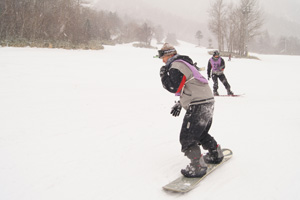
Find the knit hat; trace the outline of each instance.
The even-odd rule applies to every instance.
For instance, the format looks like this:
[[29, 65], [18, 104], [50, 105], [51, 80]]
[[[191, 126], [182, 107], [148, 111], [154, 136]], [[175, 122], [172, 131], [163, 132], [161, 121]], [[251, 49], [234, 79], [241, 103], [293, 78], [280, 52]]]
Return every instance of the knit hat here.
[[220, 56], [220, 54], [218, 50], [217, 50], [213, 52], [213, 57], [218, 56]]
[[177, 54], [177, 52], [175, 48], [171, 45], [169, 43], [165, 43], [161, 49], [161, 50], [158, 51], [159, 55], [159, 58], [161, 58], [168, 55], [173, 55]]

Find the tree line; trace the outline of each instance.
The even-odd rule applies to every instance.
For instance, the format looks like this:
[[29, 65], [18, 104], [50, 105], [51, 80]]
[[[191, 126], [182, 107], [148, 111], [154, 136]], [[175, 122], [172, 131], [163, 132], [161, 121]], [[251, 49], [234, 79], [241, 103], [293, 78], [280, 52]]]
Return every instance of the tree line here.
[[0, 45], [19, 46], [42, 46], [46, 47], [50, 46], [64, 48], [102, 48], [101, 44], [121, 43], [139, 41], [145, 45], [150, 45], [152, 37], [158, 37], [161, 41], [163, 32], [161, 27], [151, 27], [148, 23], [139, 24], [133, 21], [126, 23], [121, 20], [117, 13], [92, 9], [89, 5], [89, 2], [84, 0], [0, 0]]
[[260, 34], [260, 31], [264, 21], [263, 12], [260, 8], [258, 4], [257, 0], [241, 0], [237, 6], [232, 3], [226, 5], [223, 0], [214, 0], [209, 11], [209, 30], [216, 36], [218, 44], [218, 48], [220, 51], [224, 51], [226, 45], [228, 52], [237, 52], [241, 55], [248, 55], [248, 45], [251, 40]]
[[264, 23], [264, 12], [260, 7], [257, 0], [240, 0], [238, 4], [236, 5], [232, 3], [226, 5], [223, 0], [213, 0], [209, 11], [209, 29], [217, 39], [218, 49], [222, 51], [226, 50], [231, 53], [233, 52], [243, 56], [247, 56], [249, 50], [259, 53], [273, 54], [277, 54], [300, 55], [300, 42], [299, 38], [292, 36], [282, 36], [276, 40], [270, 36], [268, 31], [262, 31]]
[[300, 39], [294, 36], [282, 36], [278, 38], [274, 38], [270, 36], [269, 32], [266, 30], [267, 31], [262, 32], [262, 34], [250, 43], [251, 50], [258, 53], [267, 54], [273, 54], [294, 55], [300, 55]]
[[[154, 38], [161, 44], [163, 40], [176, 46], [178, 44], [175, 33], [164, 33], [163, 27], [154, 25], [150, 22], [138, 23], [133, 20], [126, 21], [120, 18], [117, 13], [92, 9], [87, 0], [0, 0], [0, 45], [5, 46], [31, 46], [42, 47], [75, 48], [102, 49], [104, 44], [126, 43], [139, 41], [138, 47], [150, 47], [151, 40]], [[263, 32], [261, 30], [264, 20], [262, 11], [258, 5], [257, 0], [241, 0], [238, 5], [230, 4], [226, 4], [221, 0], [213, 0], [209, 12], [209, 29], [216, 37], [218, 44], [218, 49], [222, 51], [226, 50], [230, 52], [235, 52], [241, 55], [247, 55], [249, 50], [261, 53], [290, 54], [300, 54], [300, 40], [296, 37], [287, 37], [283, 36], [277, 40], [272, 39], [267, 31]], [[198, 46], [203, 36], [200, 30], [195, 35], [198, 41]], [[212, 41], [210, 38], [208, 46], [212, 47]]]

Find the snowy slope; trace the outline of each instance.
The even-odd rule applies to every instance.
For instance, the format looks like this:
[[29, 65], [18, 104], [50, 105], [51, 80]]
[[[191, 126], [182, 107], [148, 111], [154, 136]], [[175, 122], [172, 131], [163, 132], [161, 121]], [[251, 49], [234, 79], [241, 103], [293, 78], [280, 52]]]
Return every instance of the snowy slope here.
[[[180, 152], [179, 133], [184, 112], [177, 119], [168, 114], [176, 98], [161, 87], [159, 69], [163, 64], [161, 60], [152, 58], [157, 54], [156, 50], [134, 48], [129, 45], [105, 46], [105, 50], [99, 51], [24, 48], [0, 48], [0, 200], [117, 200], [134, 199], [165, 200], [177, 198], [193, 200], [200, 199], [221, 200], [250, 199], [300, 199], [298, 189], [300, 181], [299, 157], [300, 100], [298, 78], [300, 57], [258, 55], [261, 60], [234, 59], [227, 63], [225, 72], [234, 93], [245, 93], [245, 97], [237, 98], [216, 97], [214, 120], [211, 133], [223, 147], [233, 149], [234, 155], [230, 161], [205, 179], [197, 188], [185, 195], [168, 193], [162, 190], [162, 186], [180, 175], [180, 169], [188, 165], [188, 159]], [[190, 55], [199, 67], [206, 66], [209, 56], [204, 49], [183, 42], [177, 47], [178, 53]], [[220, 92], [225, 93], [224, 87], [220, 84]]]

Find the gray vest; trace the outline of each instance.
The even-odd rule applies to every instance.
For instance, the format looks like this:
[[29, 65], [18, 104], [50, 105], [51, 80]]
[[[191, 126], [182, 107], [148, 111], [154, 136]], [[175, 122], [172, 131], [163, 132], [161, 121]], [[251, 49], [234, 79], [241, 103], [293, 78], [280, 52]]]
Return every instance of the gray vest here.
[[181, 91], [180, 96], [180, 100], [181, 104], [184, 109], [187, 109], [189, 105], [197, 104], [201, 104], [214, 101], [213, 95], [209, 85], [208, 84], [207, 80], [202, 76], [201, 77], [202, 81], [198, 80], [195, 76], [192, 70], [186, 64], [179, 60], [175, 60], [172, 64], [171, 68], [178, 69], [181, 73], [185, 75], [186, 79], [184, 86]]

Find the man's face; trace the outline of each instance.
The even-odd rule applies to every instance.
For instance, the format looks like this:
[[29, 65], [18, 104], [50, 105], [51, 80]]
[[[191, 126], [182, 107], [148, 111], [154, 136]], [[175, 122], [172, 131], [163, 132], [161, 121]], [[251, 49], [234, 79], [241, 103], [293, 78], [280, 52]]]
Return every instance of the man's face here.
[[172, 57], [174, 55], [166, 55], [168, 56], [163, 56], [162, 59], [164, 63], [167, 63], [168, 59]]

